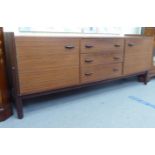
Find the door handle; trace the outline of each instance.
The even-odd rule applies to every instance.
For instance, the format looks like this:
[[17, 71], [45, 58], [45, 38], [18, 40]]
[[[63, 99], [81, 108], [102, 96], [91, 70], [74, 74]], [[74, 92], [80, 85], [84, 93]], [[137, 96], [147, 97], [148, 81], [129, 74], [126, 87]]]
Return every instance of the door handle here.
[[136, 45], [135, 43], [128, 43], [128, 46], [132, 47]]
[[116, 47], [120, 47], [122, 45], [117, 44], [113, 45]]
[[85, 62], [88, 63], [93, 62], [93, 60], [91, 59], [85, 59]]
[[92, 45], [85, 45], [86, 48], [92, 48], [94, 46]]
[[115, 68], [114, 67], [113, 72], [116, 72], [120, 70], [116, 68]]
[[85, 76], [90, 76], [94, 73], [91, 72], [87, 72], [89, 73], [85, 73]]
[[120, 58], [118, 57], [113, 57], [114, 60], [120, 60]]
[[68, 49], [72, 49], [76, 47], [72, 45], [71, 45], [66, 45], [65, 48]]

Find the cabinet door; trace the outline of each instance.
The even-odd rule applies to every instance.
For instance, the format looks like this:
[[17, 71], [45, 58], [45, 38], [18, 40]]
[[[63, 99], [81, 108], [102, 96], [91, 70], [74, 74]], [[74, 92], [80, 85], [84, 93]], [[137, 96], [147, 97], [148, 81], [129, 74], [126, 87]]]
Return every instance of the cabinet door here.
[[153, 43], [153, 38], [151, 37], [144, 37], [138, 38], [138, 37], [136, 38], [127, 38], [125, 41], [125, 50], [124, 67], [124, 72], [123, 70], [124, 75], [133, 74], [131, 73], [136, 73], [149, 70], [151, 67], [152, 61]]
[[78, 39], [70, 38], [63, 38], [41, 37], [16, 37], [16, 44], [17, 58], [20, 86], [20, 93], [23, 94], [27, 94], [39, 92], [49, 90], [56, 89], [79, 84], [79, 41]]

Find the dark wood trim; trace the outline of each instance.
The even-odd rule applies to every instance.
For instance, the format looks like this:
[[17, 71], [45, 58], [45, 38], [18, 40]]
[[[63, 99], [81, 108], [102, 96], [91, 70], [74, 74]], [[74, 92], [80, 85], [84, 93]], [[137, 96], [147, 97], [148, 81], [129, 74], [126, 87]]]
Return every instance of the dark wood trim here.
[[7, 52], [7, 59], [10, 61], [6, 62], [10, 64], [7, 64], [8, 70], [10, 71], [9, 75], [10, 79], [9, 80], [11, 84], [12, 94], [12, 99], [14, 102], [17, 110], [18, 118], [23, 118], [23, 110], [22, 106], [23, 108], [22, 101], [20, 95], [19, 79], [18, 76], [18, 68], [17, 64], [16, 51], [14, 37], [14, 33], [12, 32], [5, 32], [4, 35], [6, 47], [5, 45], [6, 48], [5, 48]]
[[9, 58], [8, 59], [10, 60], [10, 64], [6, 65], [9, 66], [8, 69], [8, 71], [9, 69], [11, 74], [10, 77], [13, 78], [9, 80], [13, 82], [11, 82], [12, 84], [12, 86], [10, 87], [14, 88], [14, 90], [15, 94], [20, 95], [20, 89], [19, 85], [18, 70], [17, 61], [16, 54], [16, 50], [14, 38], [14, 33], [12, 32], [5, 32], [4, 37], [5, 35], [5, 39], [7, 54]]

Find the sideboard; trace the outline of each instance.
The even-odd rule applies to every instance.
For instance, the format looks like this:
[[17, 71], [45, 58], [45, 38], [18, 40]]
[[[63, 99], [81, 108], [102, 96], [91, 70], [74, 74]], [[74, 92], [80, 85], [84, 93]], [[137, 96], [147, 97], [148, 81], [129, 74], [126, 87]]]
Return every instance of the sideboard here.
[[5, 38], [7, 50], [10, 56], [11, 63], [10, 67], [12, 75], [11, 75], [13, 83], [13, 95], [16, 101], [16, 103], [18, 118], [23, 118], [23, 101], [24, 99], [41, 95], [55, 93], [75, 89], [106, 82], [131, 76], [142, 76], [146, 85], [147, 81], [147, 73], [151, 66], [152, 62], [153, 38], [144, 36], [96, 36], [66, 36], [34, 35], [36, 34], [28, 35], [15, 35], [12, 33], [6, 33]]

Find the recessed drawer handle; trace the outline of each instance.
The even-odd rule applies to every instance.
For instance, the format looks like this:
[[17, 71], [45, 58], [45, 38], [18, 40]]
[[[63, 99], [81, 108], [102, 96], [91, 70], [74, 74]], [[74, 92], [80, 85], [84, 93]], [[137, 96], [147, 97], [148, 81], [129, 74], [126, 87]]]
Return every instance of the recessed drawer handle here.
[[92, 45], [85, 45], [86, 48], [92, 48], [94, 46]]
[[114, 67], [113, 72], [116, 72], [120, 70], [115, 68]]
[[122, 45], [117, 44], [113, 45], [116, 47], [120, 47]]
[[88, 63], [93, 62], [93, 60], [91, 59], [85, 59], [85, 62]]
[[91, 72], [87, 72], [89, 73], [85, 73], [85, 76], [90, 76], [94, 73]]
[[113, 57], [114, 60], [120, 60], [120, 58], [118, 57]]
[[127, 45], [131, 47], [134, 46], [136, 45], [133, 43], [130, 43]]
[[71, 45], [66, 45], [65, 48], [68, 49], [72, 49], [76, 47], [72, 45]]

